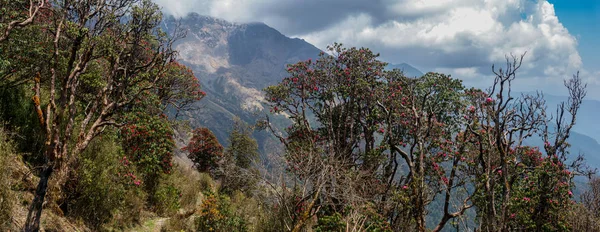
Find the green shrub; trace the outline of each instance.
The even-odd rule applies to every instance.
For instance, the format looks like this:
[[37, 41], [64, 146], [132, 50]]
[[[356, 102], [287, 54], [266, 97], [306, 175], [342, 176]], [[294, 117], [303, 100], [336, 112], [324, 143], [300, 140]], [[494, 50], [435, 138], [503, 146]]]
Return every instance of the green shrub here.
[[135, 174], [135, 168], [123, 157], [123, 153], [114, 136], [106, 135], [93, 141], [85, 152], [81, 155], [79, 164], [76, 170], [76, 177], [70, 185], [67, 195], [72, 197], [68, 200], [68, 215], [83, 221], [92, 228], [99, 229], [106, 225], [114, 227], [123, 227], [139, 220], [139, 216], [145, 201], [145, 195]]
[[10, 231], [12, 222], [12, 211], [15, 200], [14, 197], [14, 193], [11, 193], [10, 170], [9, 160], [14, 151], [12, 143], [8, 140], [8, 136], [4, 133], [4, 129], [0, 126], [0, 231]]
[[202, 208], [199, 215], [196, 220], [197, 231], [230, 231], [228, 232], [248, 231], [247, 222], [240, 216], [236, 214], [231, 204], [229, 197], [215, 194], [211, 192], [207, 192], [202, 204]]
[[202, 174], [197, 172], [193, 169], [180, 166], [176, 166], [173, 170], [171, 177], [172, 182], [175, 187], [180, 190], [180, 204], [181, 208], [189, 210], [194, 210], [200, 204], [199, 199], [202, 192], [210, 189], [213, 182], [208, 174]]
[[155, 193], [151, 197], [156, 213], [162, 216], [170, 216], [175, 214], [180, 207], [180, 197], [181, 191], [178, 189], [171, 183], [167, 180], [168, 181], [163, 181], [159, 184]]
[[199, 185], [201, 190], [204, 191], [215, 191], [216, 187], [216, 184], [212, 177], [207, 173], [200, 173], [199, 176]]
[[189, 217], [184, 216], [186, 215], [180, 215], [178, 214], [168, 219], [168, 220], [163, 226], [161, 229], [161, 232], [164, 231], [164, 232], [171, 231], [194, 231], [193, 226], [193, 220]]
[[32, 95], [31, 86], [26, 85], [9, 88], [0, 88], [0, 121], [5, 122], [5, 129], [18, 133], [19, 136], [14, 138], [14, 146], [23, 154], [23, 158], [33, 166], [43, 165], [44, 159], [42, 152], [44, 148], [44, 143], [45, 137], [43, 133], [40, 133], [41, 128], [31, 99]]
[[325, 232], [344, 231], [346, 227], [346, 225], [343, 221], [342, 215], [338, 213], [334, 213], [336, 214], [323, 216], [318, 219], [318, 222], [314, 229], [315, 232]]

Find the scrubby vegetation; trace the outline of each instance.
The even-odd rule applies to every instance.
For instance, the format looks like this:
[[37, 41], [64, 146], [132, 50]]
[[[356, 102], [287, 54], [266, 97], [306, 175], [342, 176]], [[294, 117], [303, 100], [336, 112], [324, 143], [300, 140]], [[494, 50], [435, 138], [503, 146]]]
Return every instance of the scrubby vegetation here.
[[[570, 100], [560, 105], [556, 114], [547, 113], [542, 94], [516, 96], [510, 91], [523, 57], [508, 57], [504, 69], [493, 68], [495, 77], [489, 90], [464, 87], [461, 81], [440, 73], [428, 73], [421, 77], [407, 78], [400, 70], [384, 71], [385, 64], [368, 48], [347, 48], [335, 43], [316, 60], [301, 61], [287, 66], [288, 77], [264, 90], [268, 108], [264, 120], [249, 124], [238, 119], [232, 127], [227, 144], [221, 144], [208, 128], [185, 130], [175, 116], [205, 95], [192, 71], [178, 62], [173, 43], [184, 35], [176, 30], [170, 36], [160, 29], [162, 16], [157, 6], [148, 0], [58, 1], [0, 1], [0, 230], [51, 231], [83, 230], [104, 231], [127, 230], [145, 226], [148, 220], [164, 231], [439, 231], [451, 229], [486, 231], [600, 231], [600, 180], [594, 178], [580, 199], [573, 195], [575, 175], [593, 176], [594, 172], [583, 164], [583, 159], [569, 152], [569, 138], [580, 106], [586, 94], [586, 86], [577, 75], [565, 81]], [[281, 149], [260, 155], [257, 143], [252, 136], [255, 130], [266, 130], [278, 141]], [[533, 137], [540, 138], [546, 143], [543, 147], [531, 147], [525, 142]], [[270, 122], [284, 118], [289, 127], [281, 128]], [[177, 147], [177, 135], [183, 135], [190, 143]]]
[[13, 206], [16, 200], [10, 190], [12, 186], [11, 179], [11, 168], [10, 164], [11, 160], [11, 156], [15, 156], [13, 145], [10, 140], [8, 135], [5, 132], [3, 128], [0, 128], [0, 230], [8, 230], [12, 229], [12, 216]]

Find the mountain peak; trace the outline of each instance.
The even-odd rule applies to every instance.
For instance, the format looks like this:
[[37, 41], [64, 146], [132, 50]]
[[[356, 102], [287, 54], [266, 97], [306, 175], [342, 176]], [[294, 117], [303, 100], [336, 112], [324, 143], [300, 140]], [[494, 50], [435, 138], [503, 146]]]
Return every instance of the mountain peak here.
[[264, 98], [261, 89], [267, 86], [275, 84], [287, 75], [286, 65], [310, 58], [316, 58], [321, 50], [301, 39], [289, 38], [273, 28], [261, 22], [245, 23], [233, 23], [217, 18], [192, 13], [178, 20], [172, 17], [166, 20], [165, 27], [170, 34], [177, 24], [181, 30], [187, 31], [187, 36], [177, 42], [174, 46], [179, 52], [179, 60], [192, 69], [200, 81], [207, 96], [203, 101], [197, 103], [200, 110], [197, 114], [190, 115], [193, 126], [204, 126], [210, 128], [221, 142], [226, 142], [227, 134], [233, 122], [233, 117], [237, 116], [248, 123], [254, 123], [256, 115], [252, 114], [256, 110], [264, 110]]
[[234, 23], [218, 18], [210, 16], [205, 15], [201, 15], [195, 12], [191, 12], [193, 13], [189, 13], [186, 17], [180, 18], [183, 20], [187, 20], [199, 22], [204, 22], [215, 23], [231, 25], [236, 25], [236, 23]]
[[425, 74], [416, 68], [406, 63], [402, 63], [400, 64], [389, 64], [386, 66], [386, 70], [398, 69], [402, 71], [405, 76], [410, 77], [420, 77], [424, 75]]

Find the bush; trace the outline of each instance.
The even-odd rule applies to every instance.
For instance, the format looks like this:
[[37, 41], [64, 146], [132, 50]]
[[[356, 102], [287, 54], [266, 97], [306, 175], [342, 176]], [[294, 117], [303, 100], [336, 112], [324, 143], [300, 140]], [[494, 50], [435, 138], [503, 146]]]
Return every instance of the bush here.
[[178, 214], [173, 217], [169, 218], [167, 222], [165, 223], [161, 229], [161, 232], [174, 231], [194, 231], [193, 226], [193, 220], [185, 215], [180, 215]]
[[12, 211], [15, 199], [14, 198], [14, 193], [11, 193], [10, 170], [9, 160], [14, 151], [13, 145], [4, 132], [4, 128], [0, 127], [0, 231], [10, 231], [12, 222]]
[[180, 195], [179, 199], [180, 207], [187, 210], [193, 210], [200, 205], [199, 199], [201, 195], [201, 192], [210, 190], [214, 184], [214, 182], [208, 174], [199, 173], [194, 170], [190, 168], [180, 166], [176, 166], [173, 170], [173, 174], [171, 176], [171, 181], [176, 188], [180, 190]]
[[220, 191], [227, 194], [232, 194], [236, 191], [241, 191], [250, 196], [252, 196], [253, 192], [256, 188], [258, 181], [258, 176], [260, 176], [256, 168], [245, 169], [235, 165], [226, 161], [226, 162], [220, 169], [217, 175], [221, 182]]
[[215, 194], [211, 192], [207, 192], [202, 204], [202, 208], [200, 214], [196, 220], [197, 231], [228, 231], [233, 232], [244, 231], [248, 231], [247, 225], [246, 221], [235, 213], [230, 201], [229, 197]]
[[175, 214], [180, 207], [180, 201], [181, 191], [173, 185], [174, 184], [167, 180], [161, 182], [158, 186], [156, 192], [151, 196], [152, 202], [154, 206], [155, 211], [158, 215], [165, 216], [171, 216]]
[[207, 173], [200, 173], [199, 176], [199, 184], [200, 188], [203, 192], [206, 191], [215, 191], [217, 186], [215, 185], [217, 185], [212, 177]]
[[342, 215], [338, 213], [336, 213], [332, 215], [326, 215], [319, 218], [317, 224], [314, 228], [315, 230], [313, 231], [317, 232], [344, 231], [347, 225], [343, 222]]
[[121, 227], [139, 221], [139, 217], [144, 205], [145, 194], [140, 187], [140, 183], [135, 174], [135, 168], [123, 157], [123, 153], [114, 136], [107, 135], [93, 141], [85, 152], [81, 155], [79, 165], [76, 169], [74, 181], [68, 184], [68, 206], [67, 215], [82, 220], [91, 228], [100, 229], [105, 225], [110, 225], [114, 227]]
[[600, 232], [600, 218], [595, 217], [594, 214], [599, 212], [593, 212], [588, 209], [581, 203], [578, 203], [573, 205], [573, 206], [569, 213], [569, 220], [572, 227], [572, 231], [589, 231]]

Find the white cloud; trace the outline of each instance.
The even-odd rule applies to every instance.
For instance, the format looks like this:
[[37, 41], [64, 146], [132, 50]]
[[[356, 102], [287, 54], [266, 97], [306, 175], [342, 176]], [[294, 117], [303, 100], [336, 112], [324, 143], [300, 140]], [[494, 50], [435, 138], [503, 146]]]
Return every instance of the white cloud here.
[[[439, 70], [467, 79], [475, 79], [479, 76], [490, 76], [492, 64], [504, 65], [506, 55], [512, 54], [519, 55], [527, 51], [520, 76], [529, 78], [524, 84], [540, 87], [546, 85], [551, 88], [562, 85], [562, 79], [569, 77], [578, 70], [583, 69], [583, 63], [577, 49], [577, 40], [561, 23], [554, 10], [554, 6], [546, 0], [367, 0], [302, 0], [156, 0], [166, 12], [180, 16], [192, 11], [237, 22], [261, 21], [288, 35], [302, 38], [322, 49], [334, 42], [340, 42], [350, 46], [369, 47], [380, 53], [385, 61], [396, 63], [406, 62], [424, 68], [422, 71]], [[588, 74], [588, 81], [598, 82], [598, 75]]]

